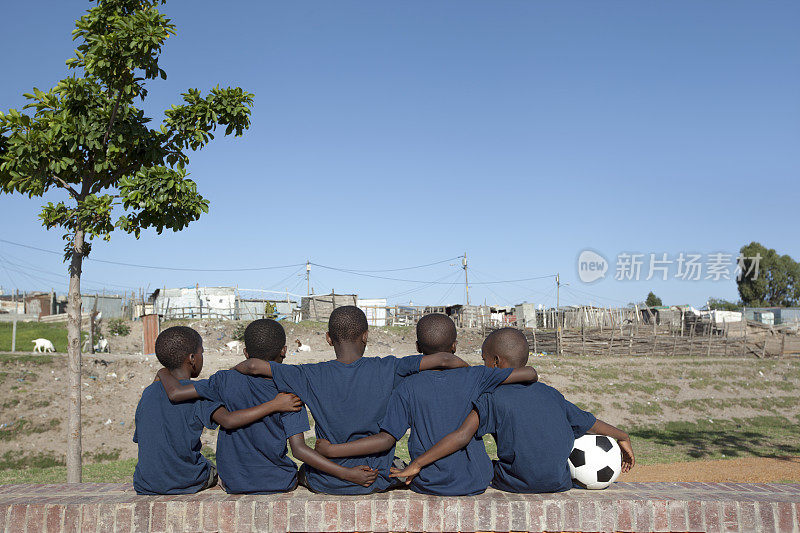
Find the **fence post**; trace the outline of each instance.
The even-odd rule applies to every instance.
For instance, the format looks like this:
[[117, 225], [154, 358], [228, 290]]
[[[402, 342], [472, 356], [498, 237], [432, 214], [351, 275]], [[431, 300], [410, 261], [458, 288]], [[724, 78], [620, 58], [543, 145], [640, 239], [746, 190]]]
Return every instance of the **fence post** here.
[[711, 343], [713, 335], [714, 323], [713, 318], [710, 317], [709, 322], [709, 332], [707, 346], [707, 352], [706, 356], [708, 357], [710, 356], [711, 348]]
[[692, 357], [693, 353], [693, 341], [695, 333], [696, 326], [696, 322], [695, 320], [692, 324], [690, 334], [689, 353], [689, 357]]

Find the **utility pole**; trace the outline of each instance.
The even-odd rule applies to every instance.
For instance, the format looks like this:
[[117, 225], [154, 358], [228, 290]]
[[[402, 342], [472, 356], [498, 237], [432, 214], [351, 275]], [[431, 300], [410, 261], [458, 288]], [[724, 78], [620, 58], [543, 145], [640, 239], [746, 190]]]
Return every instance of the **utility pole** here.
[[469, 306], [469, 296], [468, 275], [467, 270], [468, 266], [467, 257], [466, 251], [462, 259], [462, 264], [465, 276], [465, 287], [466, 305]]
[[12, 300], [14, 309], [13, 312], [14, 312], [12, 329], [11, 350], [12, 354], [16, 349], [16, 341], [17, 325], [18, 311], [17, 302], [18, 290], [12, 291]]
[[311, 293], [310, 284], [310, 269], [311, 271], [310, 264], [310, 263], [307, 259], [306, 266], [306, 272], [307, 290], [307, 294], [309, 297]]

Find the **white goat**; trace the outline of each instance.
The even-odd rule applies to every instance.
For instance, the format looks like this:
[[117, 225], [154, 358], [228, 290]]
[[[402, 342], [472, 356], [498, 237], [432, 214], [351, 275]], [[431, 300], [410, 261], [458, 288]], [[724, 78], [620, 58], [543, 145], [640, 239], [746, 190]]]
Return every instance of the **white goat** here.
[[226, 347], [230, 352], [241, 353], [242, 348], [243, 344], [241, 341], [235, 340], [236, 341], [231, 341], [227, 343], [226, 342]]
[[43, 352], [55, 352], [53, 343], [49, 340], [44, 338], [39, 338], [32, 341], [35, 345], [33, 351], [42, 353]]
[[310, 352], [311, 350], [310, 346], [302, 344], [300, 340], [296, 338], [296, 342], [298, 346], [298, 352]]
[[110, 352], [110, 349], [108, 341], [104, 338], [102, 338], [98, 340], [99, 341], [94, 345], [95, 352], [106, 352], [106, 353]]

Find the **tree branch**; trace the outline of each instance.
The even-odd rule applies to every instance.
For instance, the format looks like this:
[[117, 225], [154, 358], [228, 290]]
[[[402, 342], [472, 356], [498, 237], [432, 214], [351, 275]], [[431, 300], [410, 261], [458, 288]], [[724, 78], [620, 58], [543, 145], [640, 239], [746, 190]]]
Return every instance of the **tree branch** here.
[[122, 95], [122, 91], [118, 91], [116, 102], [110, 118], [106, 133], [105, 133], [103, 141], [103, 147], [105, 151], [107, 145], [108, 139], [116, 117], [120, 104]]
[[57, 176], [53, 176], [53, 179], [60, 183], [62, 188], [66, 189], [73, 197], [77, 199], [78, 195], [79, 195], [77, 191], [71, 186], [67, 183], [61, 178]]

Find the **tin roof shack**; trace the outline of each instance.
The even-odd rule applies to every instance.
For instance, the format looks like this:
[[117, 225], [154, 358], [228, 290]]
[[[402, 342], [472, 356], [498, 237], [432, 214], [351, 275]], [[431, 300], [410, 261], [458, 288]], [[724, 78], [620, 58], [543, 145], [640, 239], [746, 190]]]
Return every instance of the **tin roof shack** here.
[[320, 322], [327, 322], [333, 310], [338, 307], [349, 305], [356, 306], [358, 301], [357, 295], [351, 294], [338, 294], [332, 293], [325, 295], [314, 295], [301, 297], [301, 320], [306, 320]]
[[800, 323], [800, 308], [794, 307], [790, 308], [772, 307], [744, 308], [744, 314], [747, 320], [757, 321], [766, 324], [771, 324], [769, 312], [772, 314], [772, 324], [777, 325], [790, 324], [788, 325]]
[[520, 328], [537, 329], [537, 317], [535, 304], [531, 303], [523, 303], [515, 306], [515, 312], [517, 319], [517, 326]]
[[93, 295], [82, 295], [82, 312], [87, 313], [91, 313], [94, 309], [96, 299], [97, 305], [97, 311], [102, 313], [102, 319], [117, 318], [121, 318], [125, 317], [124, 310], [126, 303], [124, 298], [120, 295], [91, 294]]
[[152, 294], [149, 299], [153, 306], [153, 313], [157, 314], [164, 318], [200, 318], [235, 319], [237, 315], [237, 305], [236, 289], [232, 287], [196, 287], [192, 288], [157, 289]]
[[24, 302], [25, 313], [28, 314], [38, 315], [39, 318], [55, 314], [55, 306], [56, 298], [55, 293], [51, 292], [47, 293], [43, 292], [36, 292], [25, 295]]
[[263, 318], [274, 318], [278, 320], [288, 317], [291, 318], [295, 307], [295, 302], [283, 300], [267, 299], [238, 299], [238, 319], [250, 321]]

